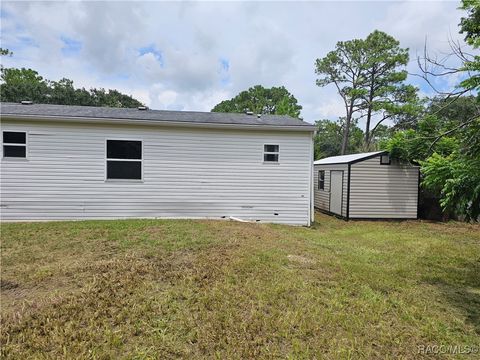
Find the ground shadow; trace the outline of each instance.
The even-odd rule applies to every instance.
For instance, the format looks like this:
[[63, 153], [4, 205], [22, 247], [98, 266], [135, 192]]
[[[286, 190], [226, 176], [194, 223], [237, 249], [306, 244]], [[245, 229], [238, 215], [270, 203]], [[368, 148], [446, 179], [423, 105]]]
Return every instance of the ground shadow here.
[[468, 323], [473, 325], [476, 333], [480, 335], [480, 258], [464, 264], [461, 268], [452, 266], [444, 270], [449, 272], [449, 279], [454, 279], [454, 281], [449, 281], [437, 278], [434, 279], [430, 278], [424, 279], [430, 284], [438, 288], [446, 300], [453, 306], [464, 314]]

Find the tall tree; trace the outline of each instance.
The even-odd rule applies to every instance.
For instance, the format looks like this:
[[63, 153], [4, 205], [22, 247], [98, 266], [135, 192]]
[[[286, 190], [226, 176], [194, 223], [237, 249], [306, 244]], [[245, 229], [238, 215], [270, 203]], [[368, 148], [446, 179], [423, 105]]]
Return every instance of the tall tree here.
[[[368, 148], [372, 138], [378, 126], [388, 119], [392, 119], [399, 121], [404, 117], [415, 115], [421, 109], [417, 97], [417, 90], [414, 86], [403, 83], [407, 77], [407, 72], [405, 69], [409, 59], [408, 49], [400, 47], [400, 43], [397, 40], [383, 32], [376, 30], [365, 39], [366, 62], [364, 70], [367, 81], [364, 91], [365, 95], [362, 99], [362, 105], [366, 118], [365, 143]], [[372, 126], [372, 121], [376, 121], [376, 125]]]
[[302, 108], [298, 103], [296, 98], [283, 86], [279, 87], [265, 88], [261, 85], [257, 85], [241, 92], [236, 96], [229, 100], [222, 101], [213, 108], [211, 112], [231, 112], [242, 113], [248, 110], [258, 114], [267, 114], [288, 115], [297, 118], [300, 116], [300, 112]]
[[340, 154], [346, 154], [348, 145], [350, 128], [355, 113], [361, 110], [360, 102], [363, 94], [361, 90], [365, 83], [362, 65], [365, 61], [363, 50], [363, 40], [356, 39], [349, 41], [341, 41], [336, 44], [336, 49], [328, 53], [324, 58], [316, 60], [316, 74], [320, 76], [316, 81], [317, 85], [322, 87], [330, 84], [334, 84], [340, 97], [342, 98], [345, 110], [345, 126], [343, 132], [341, 149]]
[[[405, 83], [407, 75], [405, 68], [409, 60], [408, 49], [401, 48], [399, 42], [389, 35], [383, 32], [376, 30], [365, 39], [356, 39], [349, 41], [337, 43], [336, 49], [323, 58], [316, 61], [316, 73], [321, 76], [317, 81], [317, 85], [322, 86], [334, 84], [345, 105], [347, 124], [354, 119], [366, 118], [366, 125], [364, 138], [365, 148], [369, 148], [376, 130], [386, 120], [400, 121], [404, 117], [411, 116], [420, 110], [416, 88]], [[350, 128], [346, 126], [342, 146], [342, 154], [346, 153]]]

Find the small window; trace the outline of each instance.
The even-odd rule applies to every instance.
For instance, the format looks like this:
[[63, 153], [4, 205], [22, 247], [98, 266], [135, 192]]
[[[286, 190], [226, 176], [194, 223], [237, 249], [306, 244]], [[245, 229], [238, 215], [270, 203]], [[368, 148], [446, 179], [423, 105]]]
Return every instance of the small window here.
[[142, 141], [118, 140], [107, 140], [107, 157], [106, 162], [107, 170], [106, 179], [142, 180]]
[[26, 158], [26, 132], [21, 132], [3, 131], [3, 157], [14, 158]]
[[325, 176], [325, 172], [324, 170], [320, 170], [319, 172], [318, 170], [318, 190], [324, 190]]
[[389, 165], [391, 164], [391, 160], [389, 154], [383, 154], [385, 155], [381, 155], [380, 164], [383, 165]]
[[277, 162], [278, 164], [279, 158], [279, 145], [274, 145], [266, 144], [268, 145], [264, 145], [264, 162]]

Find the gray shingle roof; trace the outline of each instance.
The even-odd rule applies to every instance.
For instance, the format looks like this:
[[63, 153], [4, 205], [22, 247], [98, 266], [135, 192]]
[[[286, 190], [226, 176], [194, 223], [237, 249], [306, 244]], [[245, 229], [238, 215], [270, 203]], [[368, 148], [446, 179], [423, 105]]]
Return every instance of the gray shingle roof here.
[[1, 103], [0, 112], [2, 116], [10, 115], [39, 117], [80, 118], [110, 119], [127, 120], [136, 120], [160, 122], [174, 122], [203, 124], [259, 125], [257, 126], [305, 127], [305, 130], [313, 131], [313, 125], [298, 119], [289, 116], [281, 115], [262, 115], [260, 118], [255, 115], [232, 113], [198, 112], [186, 111], [144, 110], [121, 108], [81, 106], [43, 104], [36, 104], [24, 105], [17, 103]]

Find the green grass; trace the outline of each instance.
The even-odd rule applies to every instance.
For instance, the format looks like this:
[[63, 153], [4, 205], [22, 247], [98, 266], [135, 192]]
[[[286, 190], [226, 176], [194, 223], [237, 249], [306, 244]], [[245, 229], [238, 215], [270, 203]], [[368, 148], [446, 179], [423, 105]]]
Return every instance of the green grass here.
[[[480, 226], [459, 223], [397, 222], [346, 222], [318, 214], [316, 226], [308, 228], [215, 221], [136, 220], [2, 224], [1, 355], [5, 358], [90, 358], [95, 359], [236, 358], [417, 359], [419, 345], [480, 346]], [[478, 355], [463, 355], [471, 359]]]

